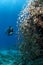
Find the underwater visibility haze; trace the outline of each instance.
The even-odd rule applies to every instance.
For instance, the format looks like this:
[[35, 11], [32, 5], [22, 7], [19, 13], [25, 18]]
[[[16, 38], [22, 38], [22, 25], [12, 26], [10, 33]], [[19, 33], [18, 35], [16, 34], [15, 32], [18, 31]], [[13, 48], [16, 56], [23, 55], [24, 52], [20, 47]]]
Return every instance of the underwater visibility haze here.
[[[14, 45], [14, 46], [18, 43], [17, 36], [17, 26], [16, 28], [17, 23], [17, 19], [20, 12], [22, 8], [26, 1], [27, 0], [0, 0], [0, 49], [5, 49], [10, 48], [8, 47]], [[11, 26], [12, 26], [14, 31], [13, 35], [9, 36], [6, 34], [6, 32], [10, 25]]]

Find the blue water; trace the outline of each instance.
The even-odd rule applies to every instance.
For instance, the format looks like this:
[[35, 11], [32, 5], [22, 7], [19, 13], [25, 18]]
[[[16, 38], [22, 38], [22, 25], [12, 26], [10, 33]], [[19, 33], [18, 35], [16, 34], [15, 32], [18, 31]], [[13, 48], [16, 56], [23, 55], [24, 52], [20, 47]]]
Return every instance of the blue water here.
[[[25, 4], [26, 0], [0, 0], [0, 49], [4, 49], [2, 48], [6, 49], [13, 45], [16, 46], [18, 41], [17, 38], [16, 32], [17, 32], [16, 22], [17, 22], [18, 15], [22, 9], [23, 5]], [[9, 26], [13, 26], [14, 27], [14, 31], [15, 31], [13, 35], [11, 36], [9, 36], [5, 33], [7, 29]]]

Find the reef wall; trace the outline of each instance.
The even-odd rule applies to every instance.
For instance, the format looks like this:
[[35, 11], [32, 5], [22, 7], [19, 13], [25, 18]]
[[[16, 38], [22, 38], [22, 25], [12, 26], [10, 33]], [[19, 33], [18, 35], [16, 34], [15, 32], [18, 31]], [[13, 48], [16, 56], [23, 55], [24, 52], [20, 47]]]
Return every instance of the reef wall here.
[[[20, 35], [20, 39], [22, 37], [23, 41], [21, 43], [19, 48], [21, 52], [23, 55], [22, 55], [22, 60], [23, 60], [22, 65], [27, 65], [29, 61], [32, 61], [33, 62], [33, 65], [34, 65], [34, 62], [35, 62], [35, 65], [43, 65], [43, 0], [33, 0], [30, 4], [28, 3], [28, 5], [24, 8], [24, 10], [22, 11], [21, 17], [19, 17], [19, 20], [21, 23], [19, 24], [19, 33], [21, 33], [22, 35], [19, 34]], [[42, 59], [41, 61], [39, 59]], [[39, 62], [41, 62], [39, 63]], [[42, 63], [40, 64], [40, 63]], [[38, 61], [37, 60], [38, 60]]]

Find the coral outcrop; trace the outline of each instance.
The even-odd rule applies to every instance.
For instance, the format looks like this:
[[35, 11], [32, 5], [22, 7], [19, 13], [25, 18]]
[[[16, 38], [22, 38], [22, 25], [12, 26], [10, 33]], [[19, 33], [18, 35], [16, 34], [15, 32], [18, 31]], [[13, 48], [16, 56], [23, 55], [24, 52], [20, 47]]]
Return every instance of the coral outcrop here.
[[[25, 19], [24, 18], [20, 26], [20, 30], [21, 32], [20, 33], [22, 33], [23, 36], [23, 41], [22, 44], [20, 44], [20, 50], [23, 55], [22, 57], [23, 60], [24, 61], [22, 65], [27, 65], [29, 61], [34, 61], [34, 60], [37, 60], [38, 58], [40, 59], [41, 58], [43, 59], [42, 57], [43, 57], [43, 0], [34, 0], [33, 2], [32, 1], [29, 7], [25, 8], [25, 12], [28, 12], [29, 14], [26, 14], [27, 17]], [[41, 61], [38, 61], [38, 62], [41, 62]], [[38, 64], [38, 65], [41, 65], [41, 64]], [[24, 12], [24, 11], [23, 11]], [[24, 15], [25, 15], [25, 14]], [[43, 60], [42, 60], [43, 61]], [[36, 62], [37, 63], [37, 62]], [[27, 63], [27, 64], [26, 63]], [[35, 64], [36, 65], [36, 64]], [[42, 65], [43, 65], [43, 64]]]

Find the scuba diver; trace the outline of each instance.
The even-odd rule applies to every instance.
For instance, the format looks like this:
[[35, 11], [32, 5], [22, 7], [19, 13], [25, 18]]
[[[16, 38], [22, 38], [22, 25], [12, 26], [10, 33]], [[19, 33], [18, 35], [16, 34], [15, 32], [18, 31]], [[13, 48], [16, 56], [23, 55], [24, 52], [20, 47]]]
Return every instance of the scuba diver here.
[[9, 36], [13, 35], [14, 31], [13, 27], [11, 26], [9, 26], [6, 32], [8, 36]]

